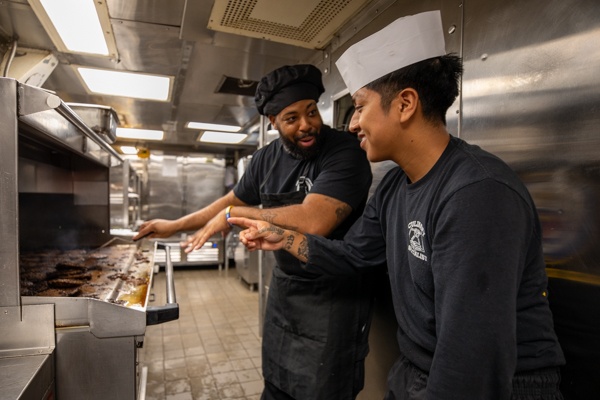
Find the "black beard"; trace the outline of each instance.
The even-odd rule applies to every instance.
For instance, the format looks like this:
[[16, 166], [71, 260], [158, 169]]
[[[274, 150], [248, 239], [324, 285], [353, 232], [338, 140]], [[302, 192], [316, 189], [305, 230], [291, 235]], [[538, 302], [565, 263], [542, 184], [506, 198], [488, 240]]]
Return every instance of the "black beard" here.
[[311, 147], [307, 148], [302, 147], [297, 145], [295, 142], [280, 134], [280, 139], [281, 139], [284, 150], [294, 158], [300, 160], [308, 160], [314, 158], [318, 154], [321, 149], [322, 145], [322, 138], [320, 133], [314, 134], [315, 142]]

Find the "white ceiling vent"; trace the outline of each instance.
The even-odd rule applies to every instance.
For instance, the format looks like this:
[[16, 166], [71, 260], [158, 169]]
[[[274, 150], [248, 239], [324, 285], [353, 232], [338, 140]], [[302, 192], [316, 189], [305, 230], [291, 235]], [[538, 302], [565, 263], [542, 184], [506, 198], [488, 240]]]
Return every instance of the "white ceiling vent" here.
[[220, 0], [215, 0], [208, 25], [209, 29], [279, 42], [312, 49], [322, 49], [328, 44], [336, 31], [371, 0]]

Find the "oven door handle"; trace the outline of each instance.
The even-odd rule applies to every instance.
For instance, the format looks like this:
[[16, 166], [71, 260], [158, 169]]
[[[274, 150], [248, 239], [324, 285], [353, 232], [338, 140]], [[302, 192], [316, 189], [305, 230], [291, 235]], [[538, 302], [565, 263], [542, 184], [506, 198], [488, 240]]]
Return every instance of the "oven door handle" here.
[[146, 325], [155, 325], [179, 319], [179, 306], [176, 299], [173, 270], [173, 265], [171, 260], [170, 247], [167, 243], [161, 242], [156, 242], [157, 248], [164, 249], [166, 254], [165, 273], [166, 271], [166, 290], [167, 300], [165, 305], [161, 306], [148, 306], [146, 312]]

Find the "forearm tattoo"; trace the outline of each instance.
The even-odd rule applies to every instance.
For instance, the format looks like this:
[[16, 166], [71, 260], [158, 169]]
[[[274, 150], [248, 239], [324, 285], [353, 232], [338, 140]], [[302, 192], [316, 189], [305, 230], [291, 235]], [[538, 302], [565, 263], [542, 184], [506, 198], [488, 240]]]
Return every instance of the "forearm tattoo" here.
[[263, 221], [278, 225], [286, 229], [292, 230], [294, 231], [298, 231], [298, 227], [286, 225], [280, 222], [275, 222], [275, 219], [279, 216], [277, 213], [270, 211], [265, 211], [260, 214], [260, 217]]
[[285, 246], [284, 244], [284, 248], [285, 250], [289, 250], [292, 248], [294, 241], [294, 236], [291, 234], [287, 236]]
[[308, 244], [306, 238], [303, 238], [303, 239], [299, 245], [298, 248], [298, 255], [305, 258], [307, 260], [308, 260], [309, 254]]
[[[297, 251], [297, 257], [303, 257], [307, 262], [309, 254], [308, 249], [308, 244], [305, 236], [298, 246]], [[296, 238], [294, 234], [289, 234], [285, 239], [285, 243], [282, 248], [289, 251], [292, 255], [294, 254], [293, 247]]]
[[271, 225], [270, 230], [271, 231], [275, 233], [280, 236], [283, 236], [285, 230], [277, 226]]
[[260, 214], [260, 215], [263, 221], [270, 222], [268, 223], [273, 223], [273, 221], [277, 214], [267, 211]]
[[270, 225], [267, 227], [259, 230], [258, 233], [271, 232], [275, 233], [276, 235], [283, 236], [284, 232], [284, 229], [274, 225]]
[[349, 216], [352, 210], [352, 209], [349, 205], [345, 204], [344, 204], [336, 209], [336, 213], [337, 223], [339, 224]]

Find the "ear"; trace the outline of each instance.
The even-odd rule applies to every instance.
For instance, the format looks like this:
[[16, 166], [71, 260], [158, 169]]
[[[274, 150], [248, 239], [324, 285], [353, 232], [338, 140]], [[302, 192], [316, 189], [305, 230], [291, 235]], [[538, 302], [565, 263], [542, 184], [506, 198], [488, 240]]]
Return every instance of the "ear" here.
[[409, 120], [416, 112], [418, 107], [419, 97], [417, 91], [412, 88], [407, 88], [398, 93], [396, 98], [396, 102], [395, 106], [400, 114], [401, 122], [405, 122]]
[[268, 115], [268, 118], [272, 126], [275, 127], [276, 116], [272, 115]]

